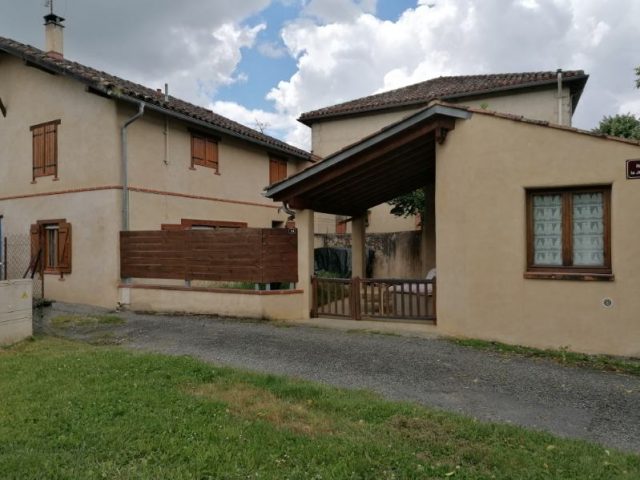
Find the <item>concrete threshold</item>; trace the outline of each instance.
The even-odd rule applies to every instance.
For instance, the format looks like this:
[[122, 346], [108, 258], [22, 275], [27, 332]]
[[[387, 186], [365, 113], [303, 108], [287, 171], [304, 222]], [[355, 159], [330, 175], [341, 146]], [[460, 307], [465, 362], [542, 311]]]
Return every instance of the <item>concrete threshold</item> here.
[[393, 320], [387, 321], [379, 320], [356, 320], [337, 318], [328, 318], [314, 318], [306, 320], [298, 320], [285, 322], [303, 326], [307, 326], [321, 328], [327, 328], [352, 332], [373, 333], [411, 337], [436, 338], [442, 336], [438, 333], [436, 324], [431, 323], [403, 322], [399, 320]]

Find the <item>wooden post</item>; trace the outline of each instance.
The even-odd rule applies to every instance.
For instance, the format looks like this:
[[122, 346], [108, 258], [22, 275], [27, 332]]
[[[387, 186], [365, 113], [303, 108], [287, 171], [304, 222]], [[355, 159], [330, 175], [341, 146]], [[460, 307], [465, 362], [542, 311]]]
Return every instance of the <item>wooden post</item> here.
[[2, 277], [4, 280], [8, 280], [8, 255], [7, 251], [8, 243], [6, 235], [3, 240], [3, 277]]
[[312, 298], [311, 311], [311, 318], [318, 318], [318, 279], [315, 275], [311, 279]]
[[436, 281], [434, 277], [433, 284], [432, 292], [433, 302], [433, 307], [434, 323], [438, 324], [437, 323], [437, 316], [436, 299], [437, 295], [436, 288]]
[[361, 299], [360, 295], [361, 281], [360, 277], [353, 277], [351, 280], [351, 314], [354, 320], [362, 320], [361, 311]]

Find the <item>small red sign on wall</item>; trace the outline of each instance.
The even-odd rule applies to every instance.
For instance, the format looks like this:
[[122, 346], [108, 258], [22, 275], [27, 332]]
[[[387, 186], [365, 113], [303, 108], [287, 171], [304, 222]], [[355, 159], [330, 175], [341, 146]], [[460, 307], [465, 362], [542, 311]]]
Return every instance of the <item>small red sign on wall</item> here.
[[627, 174], [627, 178], [630, 179], [640, 179], [640, 159], [635, 159], [637, 160], [627, 160], [626, 162]]

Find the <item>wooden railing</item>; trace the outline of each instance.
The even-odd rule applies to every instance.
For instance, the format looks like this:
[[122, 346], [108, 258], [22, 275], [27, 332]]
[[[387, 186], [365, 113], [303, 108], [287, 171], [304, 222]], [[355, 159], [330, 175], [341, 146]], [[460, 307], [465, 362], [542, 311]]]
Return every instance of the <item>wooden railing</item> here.
[[329, 278], [313, 277], [312, 282], [313, 306], [312, 317], [324, 316], [350, 318], [355, 318], [357, 315], [357, 311], [353, 301], [358, 297], [351, 294], [357, 291], [357, 286], [354, 290], [354, 279]]
[[360, 279], [362, 304], [361, 311], [363, 317], [425, 320], [436, 320], [436, 280], [417, 279]]
[[357, 319], [366, 318], [376, 318], [436, 321], [436, 281], [423, 279], [362, 279], [358, 278], [346, 279], [312, 277], [313, 301], [312, 316], [327, 316]]

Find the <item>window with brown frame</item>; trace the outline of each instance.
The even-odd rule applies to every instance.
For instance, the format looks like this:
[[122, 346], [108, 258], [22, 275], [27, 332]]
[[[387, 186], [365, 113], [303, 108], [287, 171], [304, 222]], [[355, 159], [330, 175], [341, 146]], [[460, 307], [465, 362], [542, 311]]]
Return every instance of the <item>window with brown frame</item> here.
[[189, 230], [198, 229], [221, 230], [247, 228], [248, 224], [245, 222], [212, 220], [190, 219], [182, 219], [180, 224], [161, 224], [161, 230]]
[[57, 179], [58, 173], [58, 141], [57, 137], [58, 127], [61, 123], [60, 119], [49, 122], [36, 125], [30, 127], [32, 134], [32, 157], [33, 159], [32, 178], [35, 182], [36, 177], [53, 176]]
[[193, 168], [197, 165], [214, 169], [216, 173], [219, 173], [218, 143], [218, 139], [191, 131], [191, 168]]
[[71, 273], [71, 269], [72, 247], [71, 243], [72, 235], [71, 224], [63, 220], [45, 220], [31, 226], [31, 253], [32, 257], [31, 261], [32, 265], [38, 264], [45, 273]]
[[271, 156], [269, 163], [269, 184], [273, 184], [280, 181], [285, 179], [287, 176], [287, 160], [280, 158]]
[[525, 276], [529, 278], [598, 278], [611, 279], [611, 233], [610, 209], [611, 187], [607, 186], [546, 189], [527, 189], [527, 271]]

